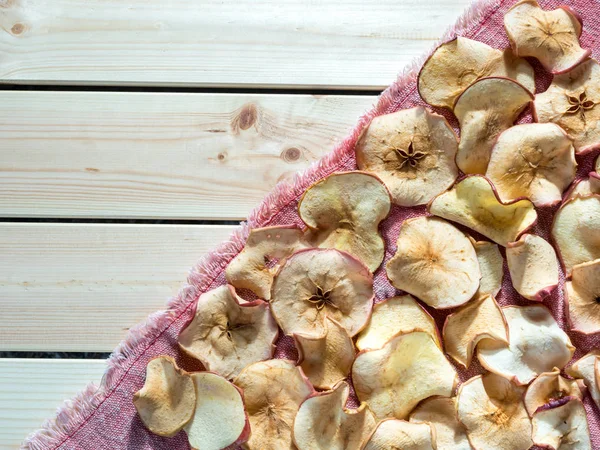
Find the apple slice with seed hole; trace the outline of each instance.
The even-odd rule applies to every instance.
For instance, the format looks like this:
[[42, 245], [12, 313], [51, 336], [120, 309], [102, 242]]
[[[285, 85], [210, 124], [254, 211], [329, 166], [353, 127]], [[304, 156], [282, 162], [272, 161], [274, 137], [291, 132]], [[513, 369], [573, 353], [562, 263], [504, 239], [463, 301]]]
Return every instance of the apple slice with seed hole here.
[[555, 402], [540, 407], [535, 413], [532, 418], [533, 428], [533, 440], [536, 445], [544, 448], [558, 450], [592, 450], [592, 446], [586, 412], [583, 404], [579, 398], [575, 397], [566, 397]]
[[525, 406], [530, 416], [531, 416], [541, 407], [547, 404], [556, 402], [556, 401], [566, 397], [576, 397], [580, 399], [584, 396], [577, 381], [567, 379], [561, 376], [559, 369], [555, 368], [549, 372], [541, 373], [528, 387], [524, 398]]

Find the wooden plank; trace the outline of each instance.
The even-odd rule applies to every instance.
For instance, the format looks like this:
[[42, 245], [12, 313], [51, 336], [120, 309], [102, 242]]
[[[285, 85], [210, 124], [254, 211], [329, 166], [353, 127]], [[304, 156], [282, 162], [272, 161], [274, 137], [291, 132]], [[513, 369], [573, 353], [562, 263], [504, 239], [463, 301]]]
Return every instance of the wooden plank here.
[[279, 180], [289, 178], [332, 149], [334, 142], [344, 137], [360, 115], [373, 104], [375, 96], [254, 95], [97, 92], [54, 92], [0, 91], [0, 217], [90, 217], [212, 219], [243, 219]]
[[81, 224], [47, 223], [0, 223], [0, 350], [25, 351], [111, 351], [124, 336], [129, 327], [145, 319], [148, 314], [165, 307], [167, 299], [176, 294], [186, 278], [188, 271], [203, 255], [229, 236], [233, 226], [159, 225]]
[[415, 57], [427, 50], [457, 18], [471, 0], [325, 0], [321, 1], [289, 0], [239, 0], [234, 3], [217, 0], [194, 1], [128, 0], [2, 0], [1, 4], [0, 25], [4, 31], [0, 35], [0, 78], [5, 82], [32, 83], [193, 85], [197, 86], [308, 87], [380, 89], [390, 83], [398, 72]]
[[39, 428], [46, 419], [54, 417], [57, 407], [65, 400], [73, 397], [82, 390], [91, 382], [99, 383], [105, 370], [105, 360], [61, 360], [39, 359], [0, 359], [0, 450], [13, 450], [19, 448], [23, 440], [32, 432]]

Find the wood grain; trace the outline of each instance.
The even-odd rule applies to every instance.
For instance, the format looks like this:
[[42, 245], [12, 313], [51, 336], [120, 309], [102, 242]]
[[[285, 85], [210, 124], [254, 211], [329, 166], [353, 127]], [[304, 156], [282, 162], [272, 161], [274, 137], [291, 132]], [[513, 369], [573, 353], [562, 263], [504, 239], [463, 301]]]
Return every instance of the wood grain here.
[[46, 419], [54, 417], [57, 407], [65, 400], [73, 397], [87, 386], [89, 382], [100, 383], [105, 367], [105, 360], [60, 360], [38, 359], [0, 359], [0, 450], [16, 450], [27, 435], [39, 428]]
[[168, 298], [176, 294], [185, 280], [188, 271], [203, 255], [229, 236], [233, 228], [229, 226], [158, 225], [0, 223], [0, 350], [25, 351], [111, 351], [125, 335], [127, 329], [145, 319], [148, 314], [165, 307]]
[[380, 89], [389, 84], [404, 66], [428, 49], [456, 19], [471, 0], [326, 0], [322, 1], [286, 0], [239, 0], [234, 3], [217, 0], [194, 1], [127, 0], [1, 0], [0, 5], [0, 79], [6, 82], [31, 83], [192, 85], [197, 86], [308, 87]]
[[48, 92], [0, 91], [0, 217], [93, 217], [195, 219], [243, 219], [280, 180], [288, 178], [331, 150], [335, 142], [344, 137], [360, 115], [372, 105], [376, 97], [360, 96], [264, 95], [77, 92]]

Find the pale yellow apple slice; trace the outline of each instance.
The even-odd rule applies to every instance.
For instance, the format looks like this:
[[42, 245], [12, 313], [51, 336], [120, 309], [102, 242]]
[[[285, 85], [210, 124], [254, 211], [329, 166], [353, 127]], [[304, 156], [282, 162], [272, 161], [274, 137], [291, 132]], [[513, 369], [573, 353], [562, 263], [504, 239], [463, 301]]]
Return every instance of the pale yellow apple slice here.
[[575, 178], [577, 164], [575, 160], [575, 153], [572, 139], [558, 125], [550, 123], [532, 123], [513, 126], [500, 134], [493, 148], [486, 175], [494, 185], [500, 198], [503, 202], [512, 201], [525, 197], [530, 199], [536, 206], [541, 207], [555, 204], [561, 201], [562, 194]]
[[447, 317], [443, 329], [443, 339], [446, 353], [465, 368], [469, 367], [476, 347], [481, 340], [492, 339], [508, 345], [508, 326], [503, 314], [502, 310], [496, 302], [493, 296], [488, 294], [469, 302]]
[[353, 341], [344, 328], [329, 316], [326, 320], [325, 331], [322, 335], [315, 335], [293, 334], [299, 356], [298, 363], [312, 384], [319, 389], [331, 389], [339, 382], [346, 378], [350, 372], [355, 355], [355, 351]]
[[600, 331], [600, 259], [580, 264], [573, 267], [571, 280], [565, 283], [565, 300], [568, 306], [568, 314], [570, 329], [586, 334], [596, 333]]
[[233, 287], [224, 285], [202, 294], [197, 302], [196, 311], [192, 322], [183, 329], [178, 338], [180, 348], [189, 355], [201, 361], [206, 369], [230, 379], [236, 376], [243, 368], [252, 363], [272, 358], [274, 350], [274, 343], [278, 336], [278, 328], [266, 302], [260, 300], [245, 302], [237, 296]]
[[516, 385], [509, 380], [489, 372], [488, 374], [475, 376], [462, 384], [458, 391], [457, 400], [458, 419], [466, 428], [468, 438], [474, 450], [528, 450], [533, 444], [531, 437], [532, 425], [523, 402], [524, 388]]
[[244, 446], [249, 450], [278, 449], [285, 450], [295, 450], [292, 440], [292, 426], [301, 403], [315, 391], [300, 368], [291, 361], [279, 359], [274, 359], [267, 361], [254, 363], [246, 367], [233, 382], [242, 389], [251, 429], [251, 436]]
[[568, 7], [562, 6], [554, 10], [548, 11], [542, 9], [536, 0], [522, 0], [511, 8], [504, 16], [504, 24], [512, 48], [516, 55], [523, 57], [534, 57], [538, 59], [545, 69], [554, 74], [562, 73], [571, 69], [586, 59], [590, 54], [591, 50], [581, 48], [579, 41], [582, 29], [581, 19]]
[[297, 250], [305, 246], [302, 239], [303, 233], [301, 229], [294, 225], [288, 226], [279, 226], [251, 229], [243, 250], [228, 264], [225, 273], [228, 283], [237, 288], [249, 289], [262, 299], [269, 300], [273, 276], [277, 268], [276, 261], [290, 255]]
[[600, 391], [596, 374], [596, 365], [600, 358], [600, 350], [596, 349], [588, 353], [576, 361], [566, 369], [566, 373], [573, 378], [582, 379], [596, 405], [600, 408]]
[[525, 406], [530, 416], [533, 416], [537, 409], [547, 404], [555, 403], [556, 401], [566, 397], [576, 397], [580, 399], [584, 396], [577, 381], [567, 379], [561, 376], [559, 368], [555, 368], [549, 372], [541, 373], [528, 387], [524, 398]]
[[220, 450], [231, 445], [238, 445], [247, 441], [250, 435], [250, 425], [245, 409], [243, 396], [240, 390], [221, 376], [208, 372], [200, 372], [190, 374], [193, 381], [196, 393], [196, 405], [193, 418], [184, 428], [188, 438], [190, 446], [195, 450]]
[[502, 50], [495, 49], [481, 42], [460, 36], [439, 46], [423, 65], [418, 77], [418, 90], [423, 100], [431, 105], [452, 109], [457, 97], [470, 85], [481, 78], [494, 76], [514, 79], [527, 88], [530, 92], [534, 92], [535, 88], [533, 68], [524, 59], [515, 57], [510, 49]]
[[385, 251], [385, 244], [378, 229], [380, 222], [388, 216], [391, 206], [390, 194], [380, 180], [372, 174], [354, 171], [343, 173], [334, 173], [312, 185], [304, 194], [299, 203], [298, 208], [299, 215], [309, 228], [305, 240], [313, 246], [323, 248], [333, 248], [347, 252], [361, 261], [373, 272], [382, 264]]
[[531, 234], [524, 234], [518, 241], [508, 244], [506, 250], [507, 262], [513, 286], [518, 293], [527, 299], [541, 301], [548, 296], [557, 285], [559, 280], [559, 265], [555, 251], [551, 244], [539, 236]]
[[375, 305], [373, 311], [370, 321], [363, 331], [358, 336], [356, 342], [356, 346], [359, 350], [372, 349], [380, 349], [393, 337], [398, 334], [404, 334], [418, 329], [429, 333], [432, 337], [439, 348], [442, 349], [438, 330], [434, 320], [431, 316], [414, 298], [409, 295], [404, 295], [387, 299]]
[[558, 253], [567, 276], [570, 276], [572, 270], [575, 265], [595, 260], [600, 258], [600, 195], [592, 195], [587, 197], [571, 199], [562, 205], [556, 213], [552, 227], [552, 237], [557, 247]]
[[458, 169], [454, 160], [458, 146], [458, 138], [443, 116], [432, 113], [421, 106], [375, 117], [362, 135], [355, 148], [358, 169], [377, 174], [388, 188], [394, 203], [403, 206], [414, 206], [428, 203], [431, 199], [451, 186], [458, 176]]
[[433, 431], [429, 424], [423, 423], [413, 423], [402, 420], [394, 419], [385, 419], [379, 423], [361, 450], [389, 450], [393, 449], [412, 450], [435, 450], [435, 436]]
[[344, 408], [349, 394], [349, 385], [345, 382], [340, 382], [333, 390], [316, 393], [302, 403], [294, 421], [293, 430], [294, 442], [299, 450], [360, 450], [362, 444], [375, 428], [376, 424], [375, 418], [366, 404], [361, 404], [358, 409], [352, 410]]
[[432, 307], [442, 309], [458, 306], [471, 299], [479, 287], [481, 272], [474, 247], [464, 233], [446, 221], [433, 217], [420, 217], [407, 220], [402, 224], [397, 242], [397, 251], [386, 265], [387, 275], [392, 285], [413, 295]]
[[410, 415], [410, 422], [421, 423], [427, 423], [431, 426], [435, 439], [435, 443], [438, 450], [471, 450], [472, 448], [468, 440], [465, 427], [458, 421], [457, 412], [456, 398], [433, 397], [423, 401], [417, 407]]
[[475, 249], [482, 276], [480, 282], [480, 286], [475, 296], [484, 296], [489, 294], [493, 296], [497, 295], [501, 288], [504, 273], [503, 266], [503, 258], [497, 245], [491, 242], [485, 241], [477, 241], [470, 237], [471, 243]]
[[193, 381], [189, 374], [178, 367], [173, 358], [166, 356], [160, 356], [149, 361], [146, 368], [146, 378], [144, 386], [133, 395], [133, 403], [144, 426], [153, 433], [162, 436], [172, 437], [177, 433], [191, 420], [194, 413], [196, 398]]
[[304, 334], [321, 335], [326, 331], [326, 318], [331, 317], [346, 329], [351, 337], [359, 333], [369, 320], [373, 303], [373, 276], [366, 266], [350, 254], [333, 249], [305, 249], [297, 252], [288, 258], [280, 268], [273, 282], [271, 306], [273, 314], [286, 335], [298, 333]]
[[406, 334], [400, 334], [388, 341], [383, 348], [376, 350], [366, 350], [358, 354], [352, 368], [352, 378], [357, 396], [362, 401], [366, 402], [379, 420], [389, 417], [405, 419], [420, 401], [435, 395], [450, 397], [453, 392], [458, 380], [455, 370], [438, 347], [429, 333], [422, 331], [416, 331]]
[[516, 383], [522, 385], [528, 384], [541, 373], [551, 371], [554, 367], [562, 368], [570, 361], [575, 349], [566, 333], [560, 328], [547, 308], [541, 305], [530, 306], [509, 306], [502, 308], [505, 317], [509, 328], [509, 345], [493, 340], [485, 340], [480, 342], [478, 346], [478, 358], [483, 367], [492, 372], [512, 380]]
[[523, 86], [508, 78], [492, 77], [481, 79], [472, 84], [458, 97], [454, 106], [454, 113], [459, 121], [461, 133], [457, 156], [457, 165], [465, 174], [485, 174], [487, 169], [493, 147], [498, 136], [505, 130], [511, 127], [521, 113], [533, 99], [533, 95]]
[[448, 191], [436, 197], [430, 204], [428, 210], [435, 215], [456, 222], [484, 235], [500, 245], [505, 246], [510, 242], [517, 240], [519, 236], [534, 224], [538, 217], [532, 202], [526, 199], [505, 203], [500, 201], [491, 183], [487, 178], [480, 176], [469, 176], [456, 184]]
[[595, 172], [591, 172], [588, 176], [590, 177], [575, 181], [571, 188], [568, 190], [564, 201], [579, 197], [587, 197], [596, 194], [600, 194], [600, 175]]
[[586, 412], [582, 401], [576, 397], [566, 397], [553, 404], [545, 405], [539, 408], [532, 418], [533, 430], [532, 436], [535, 444], [540, 447], [548, 449], [561, 450], [592, 450], [592, 446], [588, 422]]

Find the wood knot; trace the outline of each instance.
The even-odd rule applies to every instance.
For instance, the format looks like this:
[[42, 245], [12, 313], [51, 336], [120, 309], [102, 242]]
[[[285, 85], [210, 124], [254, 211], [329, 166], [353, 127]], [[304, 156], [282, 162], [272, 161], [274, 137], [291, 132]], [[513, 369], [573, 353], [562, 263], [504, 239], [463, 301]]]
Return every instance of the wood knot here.
[[221, 152], [217, 155], [217, 159], [220, 161], [224, 161], [225, 160], [227, 155], [226, 152]]
[[302, 154], [301, 150], [295, 147], [290, 147], [282, 152], [281, 155], [282, 160], [288, 163], [290, 163], [295, 162], [299, 160]]
[[11, 29], [11, 33], [14, 35], [18, 35], [22, 33], [25, 29], [25, 26], [21, 23], [17, 23], [13, 25]]
[[238, 132], [240, 130], [246, 130], [253, 126], [256, 122], [258, 117], [258, 110], [256, 105], [250, 103], [245, 105], [240, 109], [238, 114], [234, 118], [232, 122], [232, 126], [234, 131]]

